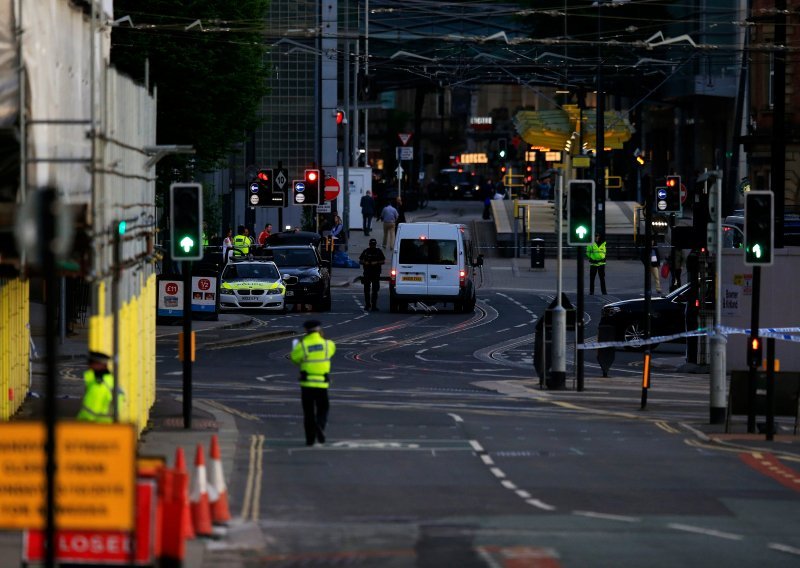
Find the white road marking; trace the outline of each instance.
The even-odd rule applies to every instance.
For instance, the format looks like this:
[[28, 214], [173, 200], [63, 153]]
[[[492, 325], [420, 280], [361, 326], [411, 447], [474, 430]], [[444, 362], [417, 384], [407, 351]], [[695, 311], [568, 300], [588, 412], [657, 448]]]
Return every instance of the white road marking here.
[[453, 413], [448, 413], [448, 417], [449, 415], [454, 421], [458, 423], [462, 423], [464, 422], [462, 418], [458, 415]]
[[501, 483], [504, 487], [510, 490], [515, 490], [517, 489], [516, 485], [512, 482], [508, 480], [503, 480]]
[[528, 499], [524, 502], [533, 506], [543, 510], [550, 511], [554, 511], [556, 508], [553, 506], [545, 503], [538, 499]]
[[634, 517], [601, 513], [594, 512], [588, 511], [573, 511], [574, 515], [586, 517], [590, 518], [594, 518], [606, 520], [611, 520], [623, 522], [641, 522], [641, 519]]
[[699, 527], [677, 523], [670, 523], [666, 526], [673, 529], [697, 534], [701, 534], [730, 540], [742, 540], [744, 536], [735, 534]]
[[771, 543], [767, 545], [770, 549], [795, 555], [800, 556], [800, 549], [790, 546], [778, 543]]
[[183, 373], [183, 371], [177, 371], [173, 372], [169, 372], [163, 374], [166, 376], [173, 376], [182, 375]]
[[486, 454], [481, 454], [481, 458], [484, 464], [489, 465], [494, 465], [494, 462], [490, 456]]
[[496, 467], [491, 467], [490, 470], [492, 474], [499, 478], [505, 478], [506, 476], [504, 472], [498, 468]]
[[469, 440], [469, 443], [473, 449], [477, 452], [483, 452], [484, 450], [481, 445], [477, 441], [473, 440]]
[[524, 490], [518, 490], [520, 489], [516, 490], [516, 494], [523, 499], [530, 499], [531, 497], [530, 493]]

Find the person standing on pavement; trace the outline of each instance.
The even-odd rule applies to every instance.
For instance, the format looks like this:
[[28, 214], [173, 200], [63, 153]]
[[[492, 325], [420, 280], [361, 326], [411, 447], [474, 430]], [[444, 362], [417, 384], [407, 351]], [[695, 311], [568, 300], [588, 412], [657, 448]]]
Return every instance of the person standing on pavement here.
[[233, 239], [232, 230], [229, 226], [226, 231], [225, 236], [223, 240], [222, 247], [223, 263], [227, 263], [229, 259], [229, 251], [232, 251], [233, 247]]
[[237, 234], [233, 240], [233, 253], [235, 258], [244, 258], [249, 254], [250, 246], [250, 239], [247, 235], [247, 229], [242, 225], [237, 226]]
[[[114, 387], [114, 378], [108, 367], [110, 357], [103, 353], [93, 351], [89, 353], [88, 363], [89, 369], [84, 372], [84, 382], [85, 390], [82, 402], [82, 406], [77, 416], [77, 420], [98, 423], [111, 423], [115, 420], [113, 415]], [[120, 409], [123, 393], [118, 389], [117, 394], [117, 408]]]
[[602, 296], [607, 294], [605, 279], [606, 249], [606, 242], [598, 231], [595, 235], [595, 241], [586, 247], [586, 255], [589, 259], [590, 265], [590, 295], [594, 295], [595, 283], [595, 275], [599, 276], [601, 290]]
[[329, 407], [328, 389], [330, 385], [330, 361], [336, 351], [335, 343], [331, 340], [325, 339], [322, 333], [321, 322], [314, 320], [308, 320], [303, 325], [306, 335], [294, 345], [290, 355], [292, 362], [300, 368], [301, 399], [304, 418], [304, 426], [306, 445], [313, 446], [315, 442], [324, 443], [326, 438], [324, 433], [327, 422]]
[[272, 230], [272, 225], [269, 223], [267, 223], [264, 228], [264, 229], [259, 235], [258, 240], [258, 244], [262, 246], [266, 244], [267, 239], [271, 236]]
[[383, 247], [385, 250], [388, 240], [390, 249], [393, 248], [395, 238], [396, 224], [400, 214], [390, 201], [383, 209], [380, 215], [381, 220], [383, 224], [383, 234], [382, 249]]
[[365, 195], [361, 197], [360, 204], [362, 215], [362, 227], [364, 236], [369, 236], [371, 231], [372, 224], [372, 220], [375, 215], [375, 202], [370, 192], [371, 191], [366, 191]]
[[382, 250], [377, 248], [377, 240], [373, 238], [369, 242], [369, 247], [362, 252], [359, 258], [359, 262], [363, 268], [362, 282], [364, 286], [364, 297], [366, 310], [378, 311], [377, 303], [381, 269], [386, 260]]

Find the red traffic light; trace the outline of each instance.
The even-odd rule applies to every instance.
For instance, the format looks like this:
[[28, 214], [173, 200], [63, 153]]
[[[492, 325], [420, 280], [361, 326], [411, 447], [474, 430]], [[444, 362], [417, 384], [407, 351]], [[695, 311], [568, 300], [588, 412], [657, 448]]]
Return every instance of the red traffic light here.
[[317, 170], [306, 170], [305, 175], [305, 177], [306, 181], [311, 182], [316, 182], [318, 179], [319, 174]]
[[345, 113], [342, 109], [337, 109], [336, 114], [336, 123], [337, 125], [341, 125], [345, 123], [346, 122], [345, 117]]
[[268, 182], [270, 179], [270, 174], [269, 170], [259, 170], [257, 174], [257, 177], [260, 181], [264, 182]]

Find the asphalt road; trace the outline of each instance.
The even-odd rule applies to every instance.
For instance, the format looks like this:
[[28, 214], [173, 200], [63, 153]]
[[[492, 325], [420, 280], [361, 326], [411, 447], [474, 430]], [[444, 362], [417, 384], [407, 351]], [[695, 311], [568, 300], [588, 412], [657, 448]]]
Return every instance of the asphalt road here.
[[[309, 314], [257, 315], [251, 327], [210, 332], [203, 337], [194, 372], [194, 396], [235, 415], [239, 434], [233, 478], [229, 481], [233, 512], [254, 529], [243, 542], [211, 548], [206, 565], [279, 566], [752, 566], [796, 566], [800, 558], [800, 493], [772, 478], [739, 451], [720, 451], [698, 439], [688, 425], [707, 409], [707, 375], [661, 374], [653, 387], [647, 412], [639, 411], [641, 354], [618, 352], [613, 377], [604, 379], [589, 355], [584, 393], [541, 391], [532, 370], [531, 349], [533, 324], [553, 295], [504, 288], [481, 290], [475, 314], [457, 314], [444, 310], [390, 315], [384, 289], [377, 312], [365, 312], [359, 287], [335, 289], [332, 312], [315, 315], [338, 346], [334, 363], [328, 443], [308, 449], [304, 444], [296, 371], [288, 359], [291, 340]], [[180, 393], [179, 363], [174, 359], [174, 341], [158, 347], [160, 389]], [[679, 358], [681, 346], [660, 346], [656, 356]], [[598, 299], [587, 299], [587, 314], [597, 312]], [[787, 478], [798, 479], [797, 471], [785, 466]], [[596, 325], [587, 315], [589, 336]]]

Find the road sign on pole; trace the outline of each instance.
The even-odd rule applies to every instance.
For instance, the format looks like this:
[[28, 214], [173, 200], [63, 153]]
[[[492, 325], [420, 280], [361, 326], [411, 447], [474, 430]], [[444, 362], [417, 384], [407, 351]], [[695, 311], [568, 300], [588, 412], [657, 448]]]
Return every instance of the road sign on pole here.
[[331, 201], [337, 198], [340, 192], [340, 184], [335, 178], [331, 177], [325, 180], [324, 191], [324, 201]]

